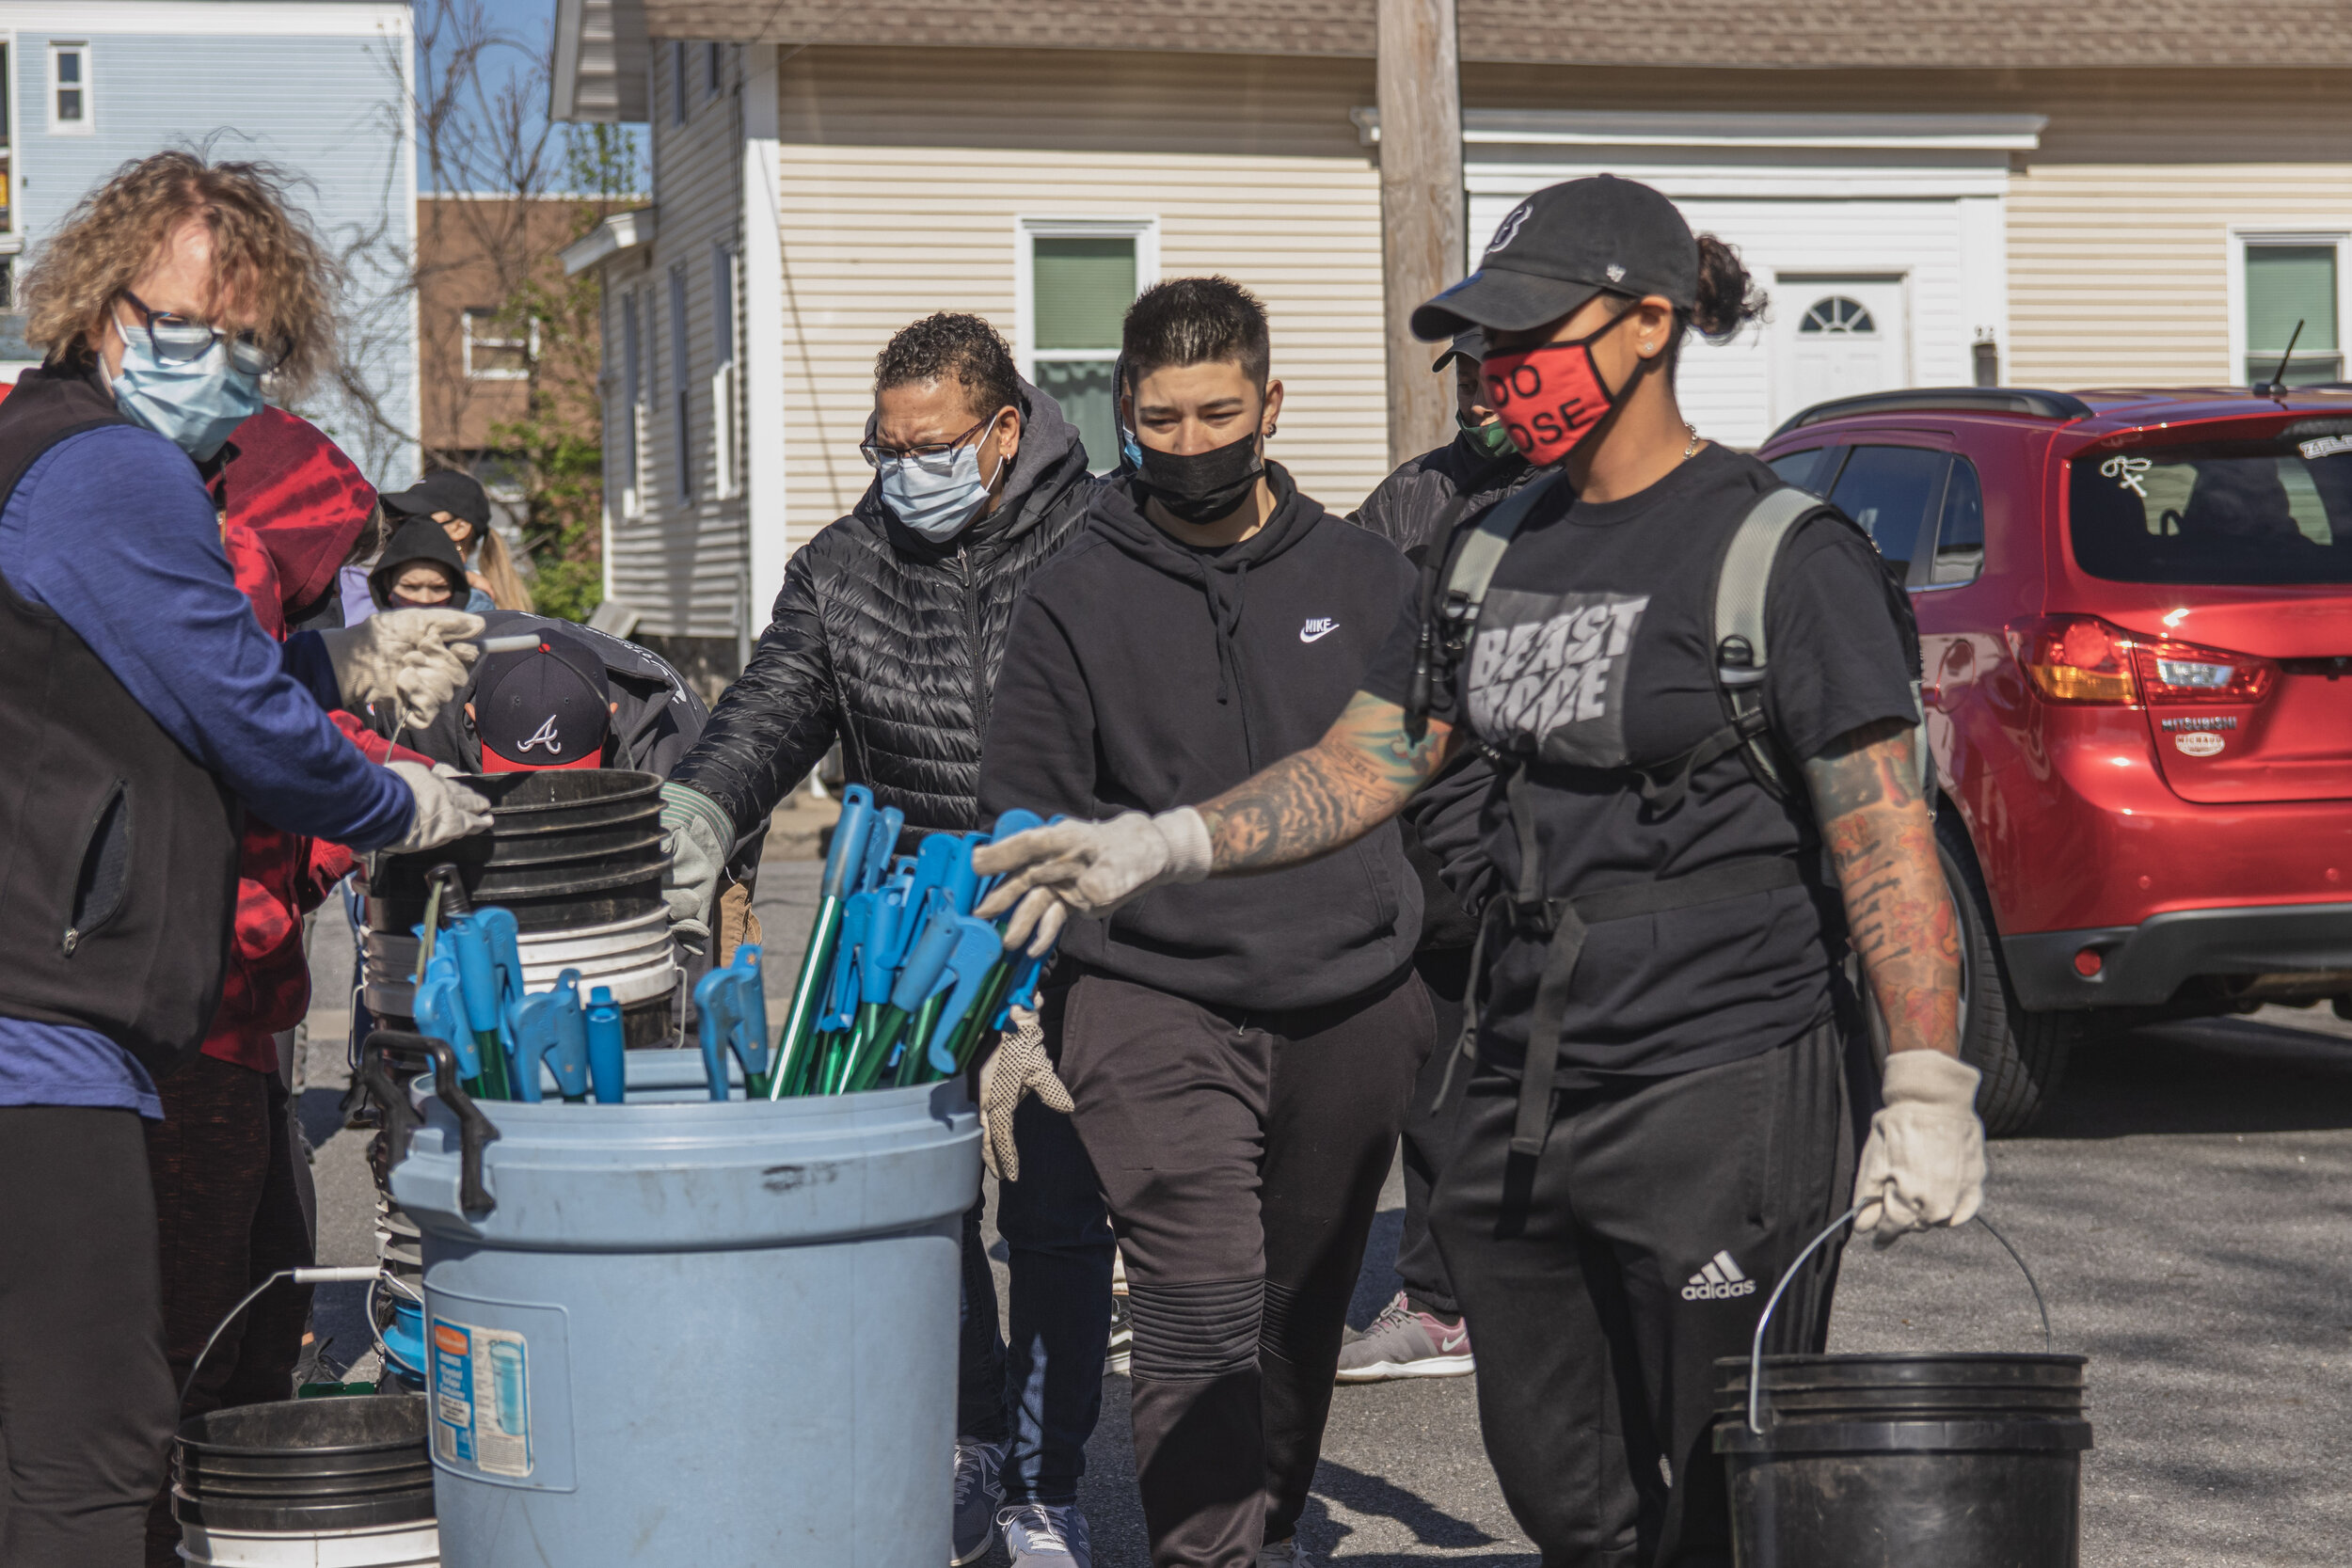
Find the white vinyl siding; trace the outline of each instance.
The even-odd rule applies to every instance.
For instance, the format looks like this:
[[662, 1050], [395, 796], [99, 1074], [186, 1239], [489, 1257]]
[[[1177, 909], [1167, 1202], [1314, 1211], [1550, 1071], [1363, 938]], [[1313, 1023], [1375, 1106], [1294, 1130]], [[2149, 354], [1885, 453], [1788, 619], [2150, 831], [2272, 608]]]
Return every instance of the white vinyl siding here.
[[[616, 261], [608, 270], [607, 287], [635, 286], [641, 300], [648, 373], [644, 401], [641, 506], [633, 517], [616, 509], [608, 539], [608, 581], [612, 594], [641, 612], [640, 631], [656, 636], [739, 640], [748, 620], [755, 635], [774, 585], [759, 591], [747, 582], [748, 543], [739, 461], [740, 422], [722, 385], [735, 337], [735, 310], [715, 256], [739, 246], [740, 194], [739, 119], [733, 94], [743, 50], [720, 45], [721, 92], [709, 91], [710, 50], [701, 42], [662, 50], [652, 76], [651, 134], [656, 214], [655, 239], [641, 261]], [[723, 449], [717, 415], [725, 417], [736, 434]]]
[[[795, 546], [849, 510], [871, 478], [855, 451], [872, 404], [872, 360], [894, 332], [933, 309], [981, 313], [1017, 344], [1023, 329], [1024, 220], [1154, 219], [1160, 278], [1223, 273], [1255, 291], [1270, 310], [1273, 371], [1287, 391], [1279, 433], [1268, 451], [1333, 511], [1349, 511], [1387, 472], [1378, 178], [1345, 115], [1370, 89], [1368, 63], [986, 52], [818, 49], [803, 53], [783, 67], [781, 174], [786, 315], [787, 528]], [[1236, 91], [1248, 92], [1249, 113], [1235, 113]], [[1089, 450], [1098, 469], [1117, 456]]]

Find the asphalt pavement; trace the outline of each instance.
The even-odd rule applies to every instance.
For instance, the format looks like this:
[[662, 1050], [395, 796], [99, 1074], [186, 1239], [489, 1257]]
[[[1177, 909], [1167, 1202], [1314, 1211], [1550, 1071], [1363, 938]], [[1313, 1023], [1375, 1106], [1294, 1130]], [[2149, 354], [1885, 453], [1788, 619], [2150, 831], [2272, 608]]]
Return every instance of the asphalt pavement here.
[[[2325, 1009], [2265, 1008], [2252, 1017], [2144, 1028], [2082, 1050], [2053, 1113], [2034, 1135], [1994, 1145], [1986, 1213], [2029, 1261], [2047, 1299], [2058, 1349], [2088, 1354], [2095, 1448], [2084, 1463], [2083, 1564], [2093, 1568], [2335, 1568], [2352, 1559], [2352, 1492], [2340, 1480], [2352, 1422], [2352, 1028]], [[1481, 1449], [1470, 1378], [1338, 1388], [1303, 1542], [1316, 1556], [1359, 1568], [1440, 1562], [1501, 1568], [1537, 1560], [1503, 1505]], [[1833, 1351], [2038, 1349], [2041, 1328], [2023, 1277], [1989, 1235], [1976, 1228], [1850, 1249], [1831, 1328]], [[337, 1129], [349, 942], [331, 906], [314, 931], [313, 965], [323, 1004], [312, 1012], [303, 1114], [318, 1148], [322, 1263], [367, 1261], [373, 1193], [360, 1157], [365, 1135]], [[1146, 1568], [1148, 1558], [1134, 1486], [1124, 1379], [1110, 1375], [1083, 1491], [1098, 1568]], [[813, 862], [770, 862], [755, 906], [767, 930], [771, 996], [805, 939], [818, 866]], [[1391, 1294], [1403, 1187], [1392, 1173], [1350, 1317], [1360, 1327]], [[322, 1287], [318, 1324], [344, 1358], [365, 1345], [356, 1287]]]

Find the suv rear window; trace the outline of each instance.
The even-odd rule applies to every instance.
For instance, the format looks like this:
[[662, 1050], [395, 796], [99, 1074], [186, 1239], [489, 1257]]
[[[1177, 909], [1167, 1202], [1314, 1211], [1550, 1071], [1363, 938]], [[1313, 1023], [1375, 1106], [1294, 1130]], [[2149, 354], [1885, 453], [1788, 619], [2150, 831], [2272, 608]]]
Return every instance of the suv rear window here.
[[2075, 562], [2093, 577], [2130, 582], [2240, 585], [2340, 584], [2352, 581], [2352, 435], [2136, 448], [2115, 452], [2090, 451], [2071, 460], [2070, 517]]

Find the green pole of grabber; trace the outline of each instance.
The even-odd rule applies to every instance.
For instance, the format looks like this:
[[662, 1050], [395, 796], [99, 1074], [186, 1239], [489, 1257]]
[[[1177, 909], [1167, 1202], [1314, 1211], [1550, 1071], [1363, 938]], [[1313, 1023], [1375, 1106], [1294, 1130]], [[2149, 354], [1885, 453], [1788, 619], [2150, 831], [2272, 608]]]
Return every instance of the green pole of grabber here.
[[841, 807], [820, 884], [820, 903], [778, 1045], [777, 1069], [769, 1085], [769, 1099], [780, 1099], [799, 1069], [812, 1038], [824, 988], [837, 948], [843, 904], [851, 879], [864, 862], [866, 841], [874, 817], [871, 795], [863, 785], [850, 785], [843, 791]]

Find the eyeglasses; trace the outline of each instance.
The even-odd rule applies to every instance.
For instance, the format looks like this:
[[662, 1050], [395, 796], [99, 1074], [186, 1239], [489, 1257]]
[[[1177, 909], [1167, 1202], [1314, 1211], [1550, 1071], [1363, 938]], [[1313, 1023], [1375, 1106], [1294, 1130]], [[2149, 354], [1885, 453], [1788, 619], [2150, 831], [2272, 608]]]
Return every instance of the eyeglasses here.
[[902, 449], [883, 446], [873, 442], [862, 442], [857, 450], [869, 467], [878, 470], [887, 463], [901, 465], [912, 464], [919, 470], [935, 477], [947, 477], [952, 473], [955, 454], [977, 435], [992, 426], [1006, 411], [1000, 408], [996, 413], [987, 416], [948, 442]]
[[242, 372], [256, 376], [267, 374], [285, 361], [292, 350], [291, 342], [283, 339], [265, 343], [250, 329], [230, 334], [173, 312], [153, 310], [126, 288], [121, 294], [139, 314], [156, 359], [169, 363], [186, 363], [201, 357], [217, 342], [228, 341], [231, 364]]

